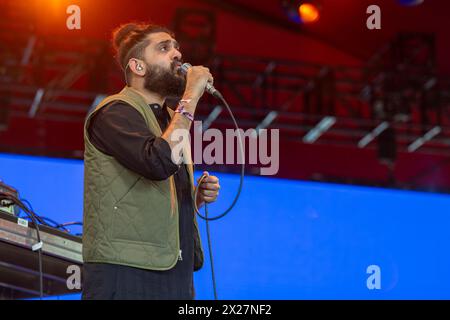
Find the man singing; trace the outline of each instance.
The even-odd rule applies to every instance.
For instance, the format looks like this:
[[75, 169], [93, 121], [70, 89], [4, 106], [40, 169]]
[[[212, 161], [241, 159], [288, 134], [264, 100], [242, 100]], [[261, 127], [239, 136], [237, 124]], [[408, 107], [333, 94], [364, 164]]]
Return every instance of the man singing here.
[[[180, 71], [182, 59], [178, 44], [169, 30], [159, 26], [129, 23], [120, 27], [114, 33], [114, 45], [118, 62], [124, 72], [127, 85], [121, 92], [104, 99], [88, 117], [85, 124], [85, 169], [83, 247], [83, 299], [194, 299], [193, 273], [203, 266], [203, 251], [194, 210], [194, 201], [199, 206], [216, 200], [220, 186], [216, 176], [208, 176], [199, 186], [198, 199], [193, 199], [194, 192], [193, 169], [189, 145], [184, 146], [180, 162], [171, 152], [179, 142], [171, 139], [172, 132], [179, 129], [189, 130], [199, 100], [208, 82], [214, 81], [207, 67], [191, 66], [185, 77]], [[166, 98], [176, 98], [180, 101], [175, 111], [166, 106]]]

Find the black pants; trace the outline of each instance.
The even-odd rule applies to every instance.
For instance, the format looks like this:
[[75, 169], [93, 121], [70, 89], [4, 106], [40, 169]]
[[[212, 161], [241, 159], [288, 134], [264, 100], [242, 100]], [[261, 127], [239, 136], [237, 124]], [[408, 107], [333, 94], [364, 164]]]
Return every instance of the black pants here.
[[190, 300], [194, 299], [193, 273], [184, 274], [179, 272], [177, 266], [170, 270], [164, 271], [154, 271], [113, 264], [93, 263], [85, 263], [83, 267], [83, 274], [82, 299], [105, 300]]

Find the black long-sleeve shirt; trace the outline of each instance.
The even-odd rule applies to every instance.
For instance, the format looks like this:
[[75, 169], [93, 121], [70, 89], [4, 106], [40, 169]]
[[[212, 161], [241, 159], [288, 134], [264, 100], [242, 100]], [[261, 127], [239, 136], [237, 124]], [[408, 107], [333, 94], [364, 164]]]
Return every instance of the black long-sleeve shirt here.
[[[138, 111], [125, 103], [116, 102], [104, 107], [93, 118], [88, 132], [92, 143], [102, 152], [114, 157], [123, 165], [129, 169], [140, 174], [145, 177], [152, 180], [164, 180], [176, 173], [179, 167], [171, 161], [171, 150], [169, 144], [162, 137], [157, 137], [151, 133], [146, 124], [144, 119]], [[166, 108], [162, 107], [157, 104], [148, 105], [153, 111], [163, 132], [168, 123], [168, 114]]]
[[[88, 130], [88, 134], [93, 145], [104, 153], [114, 157], [121, 164], [131, 170], [151, 180], [163, 180], [173, 175], [176, 187], [179, 212], [179, 224], [181, 256], [174, 268], [166, 271], [154, 271], [122, 266], [93, 263], [85, 264], [84, 270], [85, 284], [83, 291], [83, 298], [109, 299], [193, 299], [194, 230], [193, 219], [193, 205], [191, 195], [191, 188], [186, 165], [178, 166], [172, 162], [170, 145], [163, 138], [155, 136], [148, 128], [142, 115], [130, 105], [119, 101], [115, 101], [104, 107], [92, 118]], [[167, 128], [170, 118], [166, 107], [151, 103], [149, 107], [153, 111], [163, 132]]]

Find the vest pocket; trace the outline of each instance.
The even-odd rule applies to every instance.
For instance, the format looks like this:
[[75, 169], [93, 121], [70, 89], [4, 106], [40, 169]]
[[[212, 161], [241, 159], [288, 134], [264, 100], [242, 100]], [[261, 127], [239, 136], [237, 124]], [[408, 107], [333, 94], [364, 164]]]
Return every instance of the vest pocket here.
[[115, 203], [113, 207], [112, 232], [111, 237], [113, 241], [132, 242], [136, 242], [151, 246], [166, 247], [168, 244], [168, 234], [170, 210], [170, 199], [165, 196], [158, 187], [153, 184], [147, 183], [145, 178], [140, 178], [120, 200]]

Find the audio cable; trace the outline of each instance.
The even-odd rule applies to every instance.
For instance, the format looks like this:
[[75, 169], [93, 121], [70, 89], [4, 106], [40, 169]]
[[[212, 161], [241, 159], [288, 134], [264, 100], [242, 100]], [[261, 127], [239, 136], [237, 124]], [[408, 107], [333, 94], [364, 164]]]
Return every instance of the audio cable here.
[[221, 100], [226, 107], [235, 126], [238, 133], [238, 143], [240, 151], [242, 158], [239, 187], [234, 199], [230, 206], [222, 213], [214, 217], [208, 217], [208, 205], [205, 201], [205, 215], [203, 216], [199, 211], [196, 201], [199, 187], [203, 181], [207, 176], [206, 174], [203, 174], [198, 181], [197, 187], [194, 193], [194, 208], [196, 213], [201, 219], [205, 220], [206, 226], [208, 246], [210, 260], [212, 280], [213, 286], [214, 295], [214, 299], [217, 300], [218, 299], [214, 269], [214, 264], [213, 259], [209, 222], [221, 219], [229, 213], [235, 205], [241, 193], [242, 189], [245, 172], [245, 155], [243, 147], [242, 137], [241, 132], [233, 114], [228, 104], [221, 94], [216, 90], [214, 95]]

